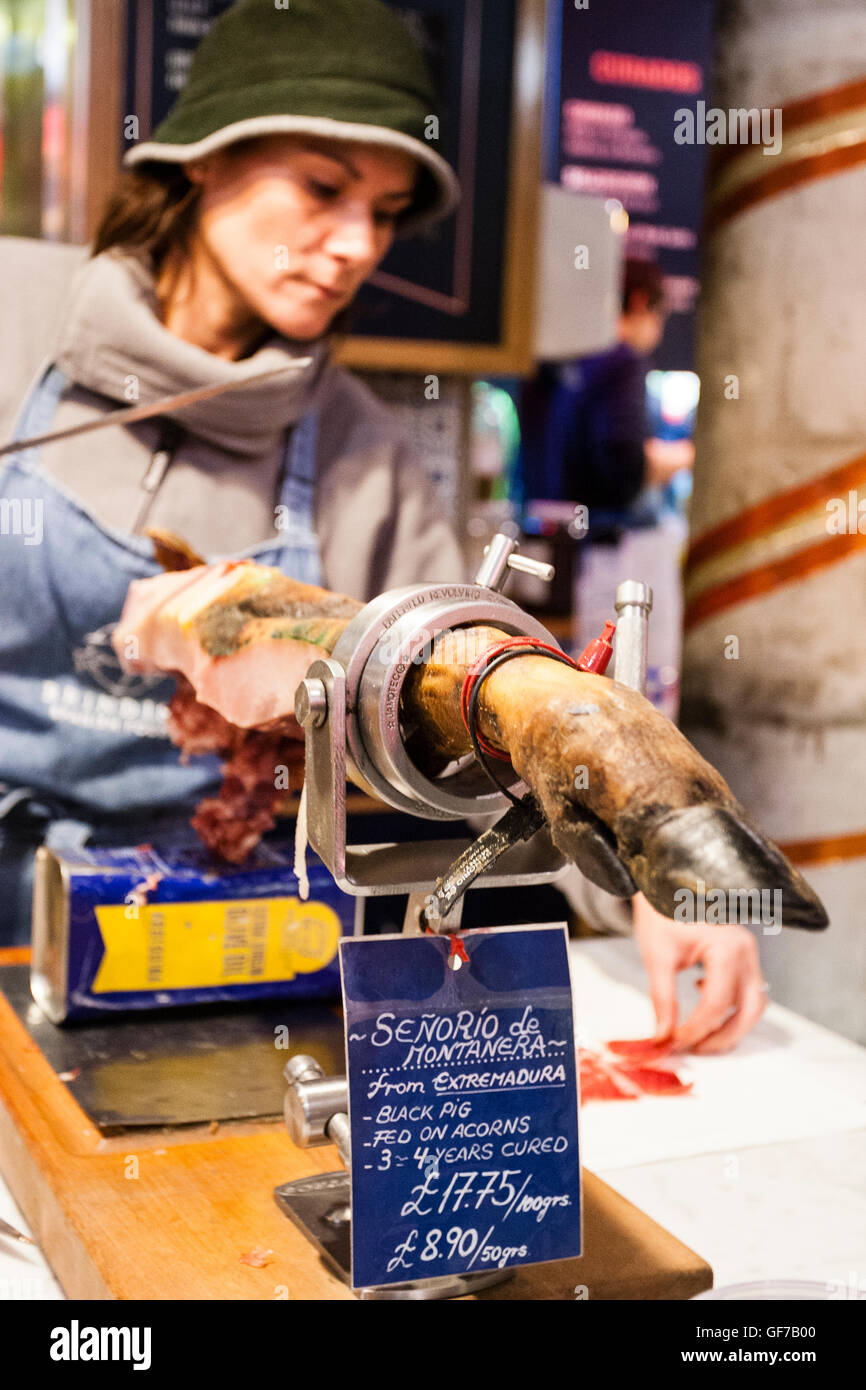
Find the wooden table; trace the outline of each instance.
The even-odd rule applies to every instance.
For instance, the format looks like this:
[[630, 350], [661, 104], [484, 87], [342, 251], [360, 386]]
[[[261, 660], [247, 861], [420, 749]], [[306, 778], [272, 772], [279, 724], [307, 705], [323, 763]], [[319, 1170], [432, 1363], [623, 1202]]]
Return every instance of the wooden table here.
[[[355, 1295], [324, 1267], [310, 1244], [278, 1209], [271, 1193], [276, 1185], [341, 1167], [334, 1147], [298, 1150], [277, 1120], [151, 1130], [106, 1138], [87, 1117], [0, 992], [0, 1169], [34, 1236], [68, 1297], [86, 1299], [236, 1299], [351, 1300]], [[578, 1286], [592, 1299], [687, 1298], [712, 1284], [712, 1274], [705, 1262], [593, 1175], [584, 1171], [585, 1256], [580, 1259], [522, 1269], [507, 1283], [472, 1297], [479, 1299], [573, 1299]], [[272, 1251], [264, 1268], [249, 1267], [240, 1257], [253, 1250]], [[26, 961], [26, 950], [0, 950], [0, 966]]]

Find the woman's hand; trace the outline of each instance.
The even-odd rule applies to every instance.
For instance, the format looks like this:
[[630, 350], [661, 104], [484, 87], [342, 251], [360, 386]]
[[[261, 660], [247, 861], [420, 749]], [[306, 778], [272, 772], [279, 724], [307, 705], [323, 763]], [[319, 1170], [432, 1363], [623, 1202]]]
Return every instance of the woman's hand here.
[[[672, 1037], [675, 1048], [704, 1054], [728, 1051], [757, 1023], [767, 1005], [767, 991], [760, 967], [757, 944], [746, 927], [736, 924], [679, 923], [660, 915], [640, 893], [633, 901], [634, 933], [647, 971], [659, 1038]], [[705, 972], [701, 1000], [688, 1018], [677, 1025], [676, 973], [700, 962]]]

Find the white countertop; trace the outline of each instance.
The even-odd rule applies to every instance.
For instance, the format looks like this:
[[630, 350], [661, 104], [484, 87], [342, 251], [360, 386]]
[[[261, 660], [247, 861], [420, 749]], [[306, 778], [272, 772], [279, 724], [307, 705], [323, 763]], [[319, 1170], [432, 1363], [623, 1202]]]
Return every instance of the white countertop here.
[[[757, 1028], [733, 1053], [718, 1057], [690, 1057], [682, 1064], [694, 1086], [687, 1096], [589, 1103], [583, 1107], [580, 1125], [581, 1160], [593, 1171], [700, 1254], [714, 1269], [716, 1285], [772, 1278], [836, 1281], [840, 1296], [858, 1287], [866, 1292], [866, 1050], [772, 1003]], [[587, 1041], [652, 1034], [653, 1017], [636, 948], [630, 940], [609, 939], [572, 943], [571, 952], [580, 1039]], [[0, 1236], [0, 1300], [63, 1298], [63, 1294], [39, 1252]], [[0, 1216], [26, 1232], [25, 1222], [0, 1179]], [[690, 979], [682, 978], [681, 1003], [688, 1009], [698, 996]]]
[[[715, 1286], [766, 1279], [798, 1279], [837, 1283], [836, 1293], [857, 1285], [866, 1297], [866, 1049], [772, 1003], [759, 1024], [733, 1052], [714, 1057], [686, 1057], [677, 1069], [694, 1084], [689, 1095], [587, 1103], [581, 1111], [580, 1136], [583, 1163], [708, 1261], [714, 1271]], [[571, 953], [579, 1036], [586, 1041], [653, 1034], [654, 1019], [636, 946], [630, 939], [572, 942]], [[679, 994], [683, 1015], [698, 1001], [693, 972], [683, 972]]]

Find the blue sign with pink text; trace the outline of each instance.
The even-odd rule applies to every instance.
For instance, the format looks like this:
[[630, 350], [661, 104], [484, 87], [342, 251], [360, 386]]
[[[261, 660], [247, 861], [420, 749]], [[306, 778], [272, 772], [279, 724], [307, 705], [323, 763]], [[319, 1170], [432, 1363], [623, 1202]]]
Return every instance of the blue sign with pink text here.
[[345, 1009], [352, 1155], [352, 1286], [358, 1289], [568, 1258], [581, 1254], [581, 1212], [577, 1114], [577, 1068], [567, 936], [563, 926], [473, 930], [460, 935], [463, 961], [445, 936], [346, 938], [340, 948]]

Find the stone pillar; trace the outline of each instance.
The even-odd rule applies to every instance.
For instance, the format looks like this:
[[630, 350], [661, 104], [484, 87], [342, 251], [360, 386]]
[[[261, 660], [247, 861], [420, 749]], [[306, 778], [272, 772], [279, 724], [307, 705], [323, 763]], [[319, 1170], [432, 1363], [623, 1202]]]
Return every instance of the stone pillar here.
[[830, 911], [831, 927], [813, 936], [792, 930], [761, 937], [762, 960], [774, 999], [860, 1041], [866, 1041], [866, 9], [861, 0], [721, 0], [713, 107], [781, 110], [781, 149], [770, 155], [759, 144], [720, 147], [710, 173], [702, 280], [698, 370], [702, 381], [690, 547], [686, 573], [682, 728], [810, 881]]

